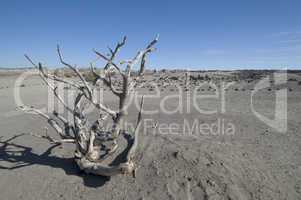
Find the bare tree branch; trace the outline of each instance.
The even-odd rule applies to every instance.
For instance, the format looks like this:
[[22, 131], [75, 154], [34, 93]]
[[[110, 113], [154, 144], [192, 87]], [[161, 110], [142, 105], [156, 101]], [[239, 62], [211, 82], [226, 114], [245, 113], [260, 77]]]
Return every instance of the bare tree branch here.
[[134, 156], [138, 146], [138, 136], [139, 131], [138, 131], [139, 129], [142, 117], [143, 104], [144, 102], [144, 98], [143, 95], [140, 103], [140, 108], [137, 120], [136, 126], [134, 132], [134, 141], [132, 146], [127, 156], [127, 160], [130, 161], [132, 160]]
[[64, 65], [68, 67], [76, 73], [76, 74], [80, 79], [85, 86], [85, 87], [87, 90], [89, 96], [92, 97], [92, 91], [88, 83], [83, 76], [76, 67], [73, 67], [73, 66], [69, 64], [64, 61], [60, 51], [60, 48], [58, 44], [57, 47], [57, 52], [59, 56], [60, 62]]
[[159, 35], [157, 35], [155, 39], [152, 42], [151, 40], [150, 44], [145, 48], [149, 50], [145, 52], [142, 56], [141, 62], [140, 66], [139, 75], [142, 75], [144, 73], [146, 60], [147, 54], [151, 52], [151, 48], [156, 44], [159, 38]]
[[118, 65], [113, 62], [113, 61], [102, 54], [94, 49], [93, 48], [93, 52], [98, 55], [98, 56], [106, 61], [107, 61], [107, 65], [105, 66], [110, 65], [112, 65], [121, 75], [125, 75], [124, 74], [121, 70]]
[[39, 69], [39, 66], [34, 63], [30, 57], [25, 54], [26, 55], [24, 55], [27, 60], [37, 69], [42, 73], [45, 78], [60, 82], [67, 84], [78, 89], [82, 88], [81, 87], [81, 86], [77, 84], [72, 82], [58, 77], [54, 75], [51, 75], [44, 72], [43, 68]]
[[19, 109], [20, 109], [27, 113], [33, 114], [37, 114], [42, 117], [46, 119], [49, 125], [59, 134], [61, 138], [65, 138], [63, 130], [57, 122], [46, 114], [37, 109], [33, 108], [34, 107], [20, 106]]
[[[125, 37], [127, 36], [124, 36], [122, 42], [118, 42], [114, 50], [114, 51], [110, 48], [109, 48], [111, 55], [111, 56], [110, 60], [113, 61], [116, 55], [122, 46], [124, 46], [125, 43], [127, 38]], [[104, 68], [104, 70], [107, 70], [110, 66], [110, 62], [108, 62]]]
[[90, 67], [91, 71], [94, 75], [96, 78], [94, 85], [95, 85], [97, 80], [102, 80], [105, 85], [109, 87], [111, 89], [112, 93], [116, 95], [116, 96], [120, 96], [121, 94], [122, 93], [118, 91], [114, 86], [111, 79], [111, 73], [107, 73], [108, 79], [110, 80], [108, 80], [103, 76], [96, 73], [91, 63]]
[[[133, 59], [117, 64], [113, 62], [120, 48], [126, 43], [126, 36], [122, 41], [117, 43], [115, 49], [109, 48], [110, 54], [108, 57], [94, 50], [96, 54], [107, 62], [103, 69], [103, 73], [97, 73], [91, 64], [91, 71], [96, 78], [95, 82], [90, 86], [78, 69], [64, 61], [59, 46], [57, 46], [57, 52], [61, 63], [72, 70], [80, 80], [80, 84], [46, 73], [41, 63], [35, 64], [26, 54], [25, 56], [28, 61], [39, 70], [39, 74], [42, 79], [52, 90], [55, 96], [64, 107], [73, 114], [73, 122], [65, 118], [57, 112], [53, 110], [53, 118], [37, 109], [25, 106], [19, 107], [25, 112], [37, 114], [48, 121], [50, 126], [56, 130], [61, 139], [55, 139], [47, 134], [41, 135], [30, 133], [30, 135], [40, 138], [45, 139], [51, 143], [61, 144], [66, 142], [75, 143], [75, 160], [78, 166], [87, 173], [91, 173], [99, 175], [108, 176], [119, 174], [135, 174], [136, 167], [134, 159], [138, 146], [139, 129], [142, 118], [142, 112], [144, 101], [144, 97], [142, 97], [136, 125], [133, 135], [127, 139], [129, 149], [124, 156], [124, 162], [120, 164], [102, 164], [105, 159], [107, 163], [111, 158], [112, 154], [119, 152], [118, 138], [121, 132], [122, 124], [124, 123], [127, 112], [126, 101], [132, 93], [133, 88], [143, 74], [147, 55], [154, 50], [154, 46], [158, 39], [157, 37], [147, 45], [146, 49], [138, 52]], [[94, 89], [99, 86], [96, 82], [100, 79], [119, 99], [119, 108], [116, 112], [94, 98]], [[58, 88], [48, 80], [53, 80], [67, 84], [77, 89], [77, 95], [74, 99], [74, 106], [71, 108], [58, 93]], [[91, 125], [84, 111], [88, 102], [92, 103], [100, 112], [99, 116]], [[112, 77], [111, 67], [119, 72], [121, 76], [121, 88], [117, 87], [113, 82], [119, 77]], [[137, 77], [131, 78], [131, 72], [133, 67], [141, 58], [141, 62], [139, 72]], [[109, 131], [104, 128], [104, 124], [108, 116], [112, 117], [113, 125]], [[122, 67], [126, 62], [127, 66], [124, 71]], [[64, 130], [58, 122], [63, 123], [65, 128]], [[70, 130], [74, 132], [74, 137], [70, 135]]]

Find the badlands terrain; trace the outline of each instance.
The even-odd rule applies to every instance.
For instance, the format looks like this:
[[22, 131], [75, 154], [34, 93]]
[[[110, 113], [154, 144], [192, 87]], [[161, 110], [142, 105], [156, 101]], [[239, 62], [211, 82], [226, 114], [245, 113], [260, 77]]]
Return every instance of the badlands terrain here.
[[[44, 133], [48, 124], [36, 115], [26, 114], [16, 109], [20, 99], [24, 104], [46, 109], [49, 96], [47, 88], [33, 70], [0, 70], [0, 125], [1, 129], [0, 140], [0, 199], [37, 199], [74, 199], [104, 200], [119, 199], [161, 199], [201, 200], [214, 199], [292, 199], [301, 199], [301, 71], [278, 72], [282, 75], [287, 75], [285, 81], [276, 81], [280, 78], [272, 71], [193, 71], [195, 72], [161, 70], [147, 73], [136, 89], [138, 94], [145, 94], [143, 122], [140, 128], [139, 149], [136, 160], [139, 167], [135, 178], [130, 176], [118, 175], [110, 178], [91, 175], [81, 172], [73, 161], [73, 144], [53, 145], [44, 140], [30, 136], [26, 133]], [[114, 108], [116, 99], [105, 87], [103, 93], [105, 104]], [[127, 119], [128, 123], [135, 123], [137, 110], [133, 103], [129, 109]], [[274, 119], [275, 113], [281, 118], [275, 123], [269, 123], [263, 119]], [[24, 71], [30, 72], [23, 82], [19, 77]], [[49, 126], [47, 131], [55, 137], [54, 131]], [[287, 109], [283, 106], [277, 107], [276, 103], [284, 106], [287, 102]], [[71, 88], [63, 88], [68, 92]], [[96, 114], [91, 111], [91, 117]]]

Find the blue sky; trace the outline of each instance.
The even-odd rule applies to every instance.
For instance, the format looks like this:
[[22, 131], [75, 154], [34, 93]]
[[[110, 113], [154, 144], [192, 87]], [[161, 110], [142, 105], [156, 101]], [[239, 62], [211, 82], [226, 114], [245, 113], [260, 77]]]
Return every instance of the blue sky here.
[[86, 67], [90, 61], [96, 58], [90, 49], [95, 48], [102, 52], [106, 52], [108, 45], [112, 47], [124, 34], [128, 36], [127, 44], [119, 56], [123, 58], [129, 58], [135, 55], [136, 51], [141, 48], [158, 33], [160, 37], [157, 51], [150, 56], [149, 66], [160, 68], [222, 69], [253, 68], [270, 68], [279, 69], [283, 67], [294, 68], [301, 68], [301, 0], [254, 0], [250, 1], [242, 0], [212, 0], [204, 1], [200, 0], [192, 1], [162, 0], [108, 1], [81, 1], [77, 0], [63, 1], [56, 0], [46, 1], [24, 1], [8, 0], [0, 2], [0, 67], [18, 67], [29, 66], [22, 54], [26, 53], [50, 67], [59, 66], [56, 51], [56, 44], [60, 44], [66, 61]]

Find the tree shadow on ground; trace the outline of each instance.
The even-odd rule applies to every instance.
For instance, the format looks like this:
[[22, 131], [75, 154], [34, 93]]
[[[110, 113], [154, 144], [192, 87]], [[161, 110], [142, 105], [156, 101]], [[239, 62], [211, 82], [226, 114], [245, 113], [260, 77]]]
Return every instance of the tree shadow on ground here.
[[13, 140], [25, 134], [20, 134], [12, 137], [4, 141], [0, 141], [0, 163], [5, 162], [13, 166], [8, 167], [0, 164], [0, 169], [13, 170], [33, 165], [40, 165], [49, 166], [55, 168], [60, 168], [64, 170], [67, 175], [74, 175], [82, 177], [84, 182], [85, 186], [90, 187], [99, 187], [103, 186], [106, 182], [110, 180], [110, 177], [99, 176], [87, 174], [81, 171], [77, 166], [73, 158], [63, 158], [53, 155], [52, 154], [52, 150], [59, 146], [59, 144], [55, 144], [49, 147], [45, 152], [41, 154], [37, 154], [33, 152], [31, 147], [29, 147], [14, 143]]

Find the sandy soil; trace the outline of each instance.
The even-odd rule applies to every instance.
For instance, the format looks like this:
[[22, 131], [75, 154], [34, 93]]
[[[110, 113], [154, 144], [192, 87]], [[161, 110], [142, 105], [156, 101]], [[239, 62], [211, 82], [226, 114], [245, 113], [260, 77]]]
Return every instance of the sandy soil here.
[[[201, 114], [192, 106], [189, 113], [186, 106], [183, 113], [167, 114], [161, 111], [155, 114], [144, 115], [144, 121], [141, 132], [138, 161], [139, 167], [136, 178], [120, 175], [109, 178], [89, 175], [80, 172], [73, 160], [72, 145], [53, 146], [43, 140], [20, 134], [29, 132], [42, 133], [46, 122], [36, 116], [21, 113], [15, 109], [16, 105], [14, 100], [15, 82], [17, 76], [0, 76], [0, 125], [1, 129], [0, 140], [0, 199], [97, 199], [192, 199], [292, 199], [301, 199], [301, 137], [300, 133], [301, 123], [301, 87], [298, 83], [301, 79], [298, 74], [289, 74], [288, 83], [281, 87], [289, 88], [287, 92], [288, 110], [288, 130], [284, 133], [280, 133], [257, 118], [251, 110], [250, 103], [252, 89], [257, 82], [254, 77], [238, 77], [235, 84], [228, 88], [225, 94], [225, 112], [221, 112], [221, 100], [203, 99], [198, 99], [198, 105], [205, 109], [213, 109], [217, 108], [218, 112], [213, 114]], [[200, 79], [190, 83], [186, 92], [183, 85], [183, 73], [166, 73], [169, 82], [165, 80], [161, 74], [147, 76], [147, 81], [152, 81], [160, 85], [160, 98], [145, 99], [145, 109], [156, 109], [165, 96], [177, 93], [174, 83], [182, 83], [183, 95], [183, 105], [192, 105], [192, 98], [186, 96], [193, 93], [193, 88], [205, 81]], [[201, 124], [232, 123], [235, 128], [234, 134], [210, 133], [201, 135], [197, 129], [193, 129], [189, 135], [187, 131], [175, 130], [171, 132], [163, 131], [160, 125], [175, 123], [183, 125], [185, 121], [191, 124], [196, 120]], [[22, 99], [26, 104], [42, 107], [47, 104], [47, 90], [38, 77], [34, 76], [19, 87]], [[273, 116], [275, 104], [275, 91], [282, 89], [274, 86], [269, 89], [264, 89], [256, 94], [254, 104], [257, 110], [269, 117]], [[233, 77], [234, 72], [225, 72], [221, 73], [211, 72], [208, 76], [225, 77]], [[114, 104], [114, 97], [105, 90], [105, 100], [108, 105]], [[170, 99], [167, 104], [168, 109], [176, 107], [178, 103], [176, 99]], [[151, 86], [147, 85], [138, 90], [143, 93], [151, 93]], [[204, 86], [198, 93], [212, 93], [208, 86]], [[130, 115], [128, 120], [133, 123], [136, 119], [136, 115]], [[135, 108], [131, 106], [129, 113], [136, 112]], [[193, 77], [197, 77], [197, 73], [192, 73]]]

